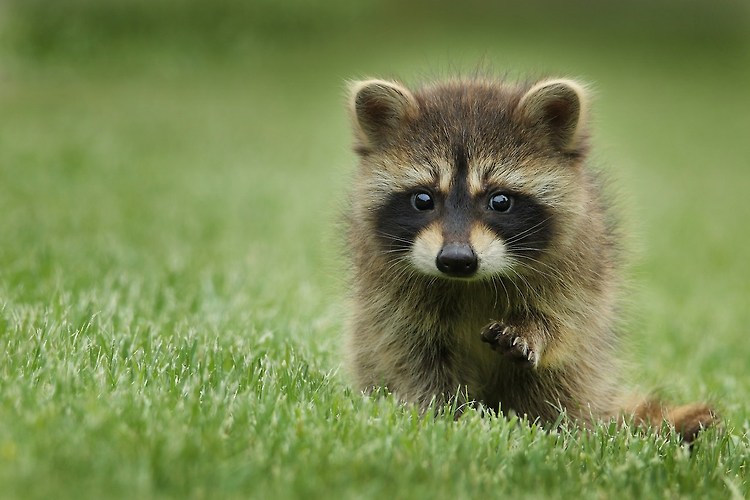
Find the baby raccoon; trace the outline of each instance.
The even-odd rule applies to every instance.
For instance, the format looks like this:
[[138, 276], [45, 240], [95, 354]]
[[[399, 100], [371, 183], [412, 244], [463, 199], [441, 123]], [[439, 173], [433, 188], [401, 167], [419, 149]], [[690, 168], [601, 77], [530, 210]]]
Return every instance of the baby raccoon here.
[[611, 224], [596, 176], [587, 168], [586, 91], [580, 83], [562, 78], [519, 84], [479, 79], [456, 79], [411, 90], [394, 81], [368, 80], [352, 84], [350, 106], [359, 160], [348, 216], [348, 243], [353, 263], [353, 312], [347, 336], [348, 365], [358, 387], [365, 390], [384, 386], [399, 398], [425, 408], [431, 404], [479, 402], [494, 409], [515, 412], [543, 422], [555, 422], [563, 408], [573, 420], [587, 425], [596, 419], [631, 418], [642, 424], [669, 421], [687, 442], [716, 419], [712, 409], [702, 403], [670, 408], [654, 400], [628, 403], [620, 375], [616, 322], [619, 271], [617, 234]]

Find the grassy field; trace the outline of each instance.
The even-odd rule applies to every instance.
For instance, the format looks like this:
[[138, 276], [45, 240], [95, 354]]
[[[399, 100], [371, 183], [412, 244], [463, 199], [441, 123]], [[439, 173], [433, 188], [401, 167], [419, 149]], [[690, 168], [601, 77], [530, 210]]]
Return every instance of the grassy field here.
[[[750, 306], [750, 202], [750, 24], [745, 7], [731, 2], [667, 4], [655, 10], [612, 8], [590, 22], [586, 3], [540, 17], [534, 5], [508, 14], [501, 9], [428, 10], [425, 3], [404, 10], [388, 3], [320, 8], [299, 1], [275, 10], [268, 1], [255, 9], [225, 0], [208, 10], [202, 2], [163, 1], [156, 10], [139, 0], [116, 4], [74, 0], [66, 13], [36, 0], [0, 3], [0, 313], [0, 498], [220, 498], [339, 497], [346, 498], [615, 497], [747, 497], [750, 493]], [[368, 398], [348, 388], [339, 349], [346, 308], [346, 280], [338, 221], [354, 161], [342, 98], [345, 79], [369, 75], [397, 75], [411, 81], [481, 66], [516, 75], [547, 73], [573, 75], [591, 82], [596, 90], [594, 161], [614, 177], [634, 257], [629, 314], [635, 386], [657, 389], [674, 401], [712, 400], [720, 408], [725, 427], [704, 433], [690, 453], [676, 438], [603, 426], [588, 434], [569, 427], [550, 433], [526, 423], [468, 413], [457, 422], [445, 417], [425, 419], [388, 398]]]

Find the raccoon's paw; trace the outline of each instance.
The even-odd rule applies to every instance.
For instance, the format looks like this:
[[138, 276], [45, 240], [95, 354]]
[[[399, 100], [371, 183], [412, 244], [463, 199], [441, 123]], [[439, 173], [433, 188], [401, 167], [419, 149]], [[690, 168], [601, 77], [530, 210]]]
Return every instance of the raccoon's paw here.
[[517, 327], [507, 325], [500, 322], [493, 322], [484, 327], [481, 334], [481, 340], [489, 344], [493, 350], [500, 353], [518, 364], [535, 368], [538, 364], [540, 351], [536, 347], [529, 339], [522, 335]]

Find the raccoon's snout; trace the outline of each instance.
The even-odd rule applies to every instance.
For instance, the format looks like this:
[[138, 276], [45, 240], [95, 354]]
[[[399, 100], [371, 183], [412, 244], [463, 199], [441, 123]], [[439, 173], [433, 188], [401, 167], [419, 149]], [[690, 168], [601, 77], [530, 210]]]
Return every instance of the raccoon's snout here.
[[450, 276], [461, 277], [468, 277], [472, 275], [477, 271], [478, 265], [478, 259], [471, 246], [465, 243], [447, 243], [439, 252], [436, 259], [436, 266], [442, 272]]

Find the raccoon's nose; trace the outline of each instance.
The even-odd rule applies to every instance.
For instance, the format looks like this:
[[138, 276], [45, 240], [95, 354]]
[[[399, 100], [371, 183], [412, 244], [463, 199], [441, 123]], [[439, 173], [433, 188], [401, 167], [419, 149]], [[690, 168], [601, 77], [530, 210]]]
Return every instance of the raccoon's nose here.
[[448, 243], [440, 251], [436, 259], [437, 268], [444, 273], [452, 276], [467, 277], [475, 273], [478, 266], [478, 260], [470, 245], [458, 243]]

